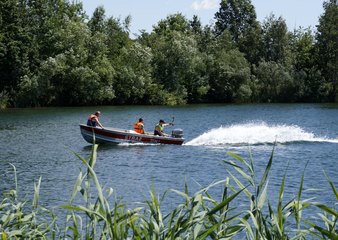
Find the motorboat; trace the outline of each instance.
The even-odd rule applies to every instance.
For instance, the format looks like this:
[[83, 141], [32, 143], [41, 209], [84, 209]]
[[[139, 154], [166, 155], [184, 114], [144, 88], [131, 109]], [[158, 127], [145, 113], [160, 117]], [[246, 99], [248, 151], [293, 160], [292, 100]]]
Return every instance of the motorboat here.
[[108, 127], [103, 128], [97, 127], [88, 126], [83, 124], [80, 124], [81, 133], [84, 139], [89, 143], [109, 143], [113, 144], [126, 143], [136, 143], [159, 144], [169, 144], [182, 145], [185, 139], [183, 137], [183, 129], [174, 129], [171, 134], [172, 135], [166, 136], [158, 136], [151, 133], [147, 133], [143, 134], [138, 133], [133, 130], [123, 129]]

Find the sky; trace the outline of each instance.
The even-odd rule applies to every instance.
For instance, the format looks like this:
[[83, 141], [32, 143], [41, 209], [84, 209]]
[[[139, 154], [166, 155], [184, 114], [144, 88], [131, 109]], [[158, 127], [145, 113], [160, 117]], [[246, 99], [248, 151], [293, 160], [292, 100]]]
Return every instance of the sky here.
[[[203, 25], [214, 23], [214, 15], [219, 9], [221, 0], [134, 0], [82, 0], [83, 7], [90, 18], [96, 7], [103, 6], [106, 12], [106, 18], [111, 17], [123, 19], [129, 15], [132, 17], [130, 29], [131, 35], [135, 36], [140, 34], [140, 30], [144, 30], [147, 32], [151, 32], [153, 28], [160, 20], [165, 19], [169, 14], [182, 13], [190, 21], [195, 14], [199, 17]], [[290, 31], [299, 27], [311, 27], [313, 30], [318, 23], [319, 16], [324, 13], [322, 5], [324, 0], [250, 0], [254, 6], [256, 11], [258, 21], [262, 22], [267, 17], [272, 13], [277, 17], [280, 16], [285, 19]]]

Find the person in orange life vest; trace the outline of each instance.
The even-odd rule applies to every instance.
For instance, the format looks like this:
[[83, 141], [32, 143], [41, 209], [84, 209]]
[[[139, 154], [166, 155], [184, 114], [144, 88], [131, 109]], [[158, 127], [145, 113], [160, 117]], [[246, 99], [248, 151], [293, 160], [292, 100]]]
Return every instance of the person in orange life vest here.
[[141, 118], [139, 118], [139, 121], [134, 124], [134, 128], [135, 132], [142, 134], [143, 134], [145, 133], [144, 128], [144, 120]]
[[155, 126], [154, 133], [155, 137], [156, 135], [161, 136], [169, 136], [168, 134], [164, 133], [164, 126], [173, 125], [173, 123], [167, 123], [163, 120], [160, 120], [158, 124]]
[[100, 111], [95, 112], [94, 114], [92, 114], [88, 117], [87, 124], [89, 126], [95, 127], [99, 126], [99, 127], [103, 128], [103, 125], [100, 123], [99, 118], [101, 114]]

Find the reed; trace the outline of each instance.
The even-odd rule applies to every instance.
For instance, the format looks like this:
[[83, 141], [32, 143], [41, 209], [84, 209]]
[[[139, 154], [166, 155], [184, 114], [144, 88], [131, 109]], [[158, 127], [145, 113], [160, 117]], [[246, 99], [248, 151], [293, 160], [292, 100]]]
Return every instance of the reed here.
[[14, 174], [15, 188], [7, 192], [5, 192], [0, 204], [0, 239], [4, 240], [9, 239], [48, 239], [48, 236], [53, 236], [57, 228], [55, 223], [56, 217], [53, 212], [39, 205], [39, 192], [41, 181], [41, 177], [34, 185], [34, 196], [29, 207], [29, 201], [19, 199], [16, 169], [14, 165], [12, 165]]
[[[287, 168], [281, 182], [276, 207], [268, 200], [269, 174], [272, 167], [274, 150], [261, 177], [256, 176], [254, 162], [251, 155], [247, 161], [235, 153], [227, 153], [229, 160], [221, 160], [224, 165], [228, 176], [223, 180], [214, 182], [203, 188], [193, 194], [189, 194], [189, 188], [185, 182], [184, 192], [173, 189], [169, 189], [161, 196], [157, 194], [154, 188], [150, 191], [150, 198], [142, 203], [138, 203], [136, 208], [131, 209], [117, 200], [113, 189], [102, 187], [94, 169], [99, 145], [93, 144], [90, 156], [86, 159], [74, 152], [73, 153], [85, 166], [86, 172], [80, 171], [67, 204], [61, 206], [67, 213], [64, 221], [56, 216], [54, 212], [43, 207], [39, 203], [39, 195], [41, 178], [35, 183], [33, 199], [29, 201], [23, 201], [18, 198], [16, 169], [13, 165], [15, 189], [8, 191], [0, 202], [0, 239], [138, 239], [142, 240], [155, 239], [257, 239], [338, 239], [337, 222], [338, 214], [336, 209], [337, 205], [330, 207], [312, 199], [303, 199], [302, 195], [305, 170], [300, 179], [298, 194], [293, 199], [284, 200], [284, 192]], [[181, 203], [168, 212], [163, 213], [161, 203], [167, 194], [176, 194], [182, 199]], [[338, 200], [337, 190], [330, 178], [325, 174], [334, 196]], [[212, 192], [221, 192], [221, 196], [213, 196]], [[55, 222], [64, 222], [61, 227]], [[313, 208], [319, 210], [313, 214]], [[31, 202], [30, 207], [25, 206]]]

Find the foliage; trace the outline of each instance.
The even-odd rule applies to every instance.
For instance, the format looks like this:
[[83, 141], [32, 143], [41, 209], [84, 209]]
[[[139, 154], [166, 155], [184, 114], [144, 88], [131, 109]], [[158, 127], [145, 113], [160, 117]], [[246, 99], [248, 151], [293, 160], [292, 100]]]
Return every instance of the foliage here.
[[187, 100], [187, 88], [194, 88], [193, 84], [199, 85], [197, 68], [200, 69], [201, 65], [203, 65], [200, 54], [197, 48], [197, 43], [192, 37], [184, 35], [181, 32], [173, 31], [165, 35], [159, 36], [153, 44], [153, 55], [154, 55], [152, 63], [154, 65], [153, 72], [153, 78], [161, 85], [163, 85], [164, 89], [170, 93], [174, 93], [173, 95], [179, 103], [185, 103]]
[[8, 93], [6, 91], [2, 91], [1, 93], [0, 91], [0, 109], [5, 109], [7, 106], [9, 100]]
[[221, 0], [219, 11], [215, 15], [216, 22], [215, 25], [215, 31], [217, 35], [221, 35], [224, 31], [228, 31], [232, 37], [232, 39], [236, 44], [240, 51], [245, 54], [246, 59], [252, 64], [257, 64], [260, 59], [261, 55], [260, 51], [263, 51], [261, 40], [261, 28], [258, 22], [256, 17], [256, 13], [255, 9], [250, 0], [242, 0], [238, 1], [230, 0]]
[[245, 94], [250, 94], [250, 88], [248, 91], [244, 91], [246, 87], [243, 87], [250, 81], [250, 68], [248, 63], [244, 57], [244, 55], [231, 45], [227, 48], [223, 48], [222, 40], [228, 36], [224, 36], [224, 32], [219, 40], [217, 41], [212, 50], [213, 54], [207, 63], [208, 67], [210, 89], [209, 92], [209, 98], [216, 102], [234, 102], [238, 100], [240, 101], [249, 99], [250, 95], [246, 96]]
[[256, 25], [256, 14], [255, 9], [250, 0], [221, 0], [219, 11], [215, 15], [216, 22], [215, 25], [215, 31], [219, 36], [224, 30], [228, 30], [231, 34], [233, 38], [236, 43], [242, 38], [243, 38], [248, 30]]
[[262, 99], [262, 101], [267, 102], [284, 102], [289, 101], [296, 98], [297, 88], [298, 83], [294, 82], [291, 77], [290, 73], [282, 64], [271, 61], [267, 62], [263, 61], [259, 63], [259, 66], [255, 70], [255, 74], [258, 80], [255, 87], [257, 90], [256, 94], [259, 95], [254, 97]]
[[[3, 107], [75, 106], [82, 105], [123, 104], [178, 104], [212, 102], [315, 102], [337, 101], [337, 15], [337, 6], [334, 0], [324, 1], [324, 12], [320, 17], [316, 34], [309, 30], [300, 28], [292, 33], [288, 30], [285, 20], [272, 14], [261, 23], [257, 21], [256, 12], [250, 0], [221, 0], [219, 9], [215, 14], [215, 23], [203, 26], [198, 16], [188, 19], [181, 13], [171, 14], [154, 25], [151, 32], [140, 31], [140, 35], [132, 39], [129, 32], [132, 16], [128, 16], [123, 19], [107, 16], [104, 7], [100, 6], [95, 9], [92, 16], [88, 17], [83, 10], [81, 3], [62, 0], [52, 1], [2, 0], [0, 4], [0, 92], [7, 94], [1, 101]], [[274, 96], [261, 95], [262, 89], [269, 89], [266, 78], [270, 74], [259, 72], [263, 69], [262, 63], [276, 63], [281, 71], [283, 90], [273, 93]]]
[[324, 83], [330, 86], [328, 95], [329, 101], [338, 101], [338, 40], [338, 28], [337, 30], [338, 22], [338, 5], [336, 0], [328, 0], [323, 3], [324, 13], [320, 16], [319, 21], [318, 30], [316, 36], [317, 41], [316, 45], [318, 56], [318, 64], [326, 83]]
[[39, 205], [39, 194], [41, 181], [41, 177], [34, 185], [34, 196], [31, 202], [32, 206], [27, 206], [29, 202], [25, 200], [20, 200], [18, 190], [16, 168], [12, 165], [14, 171], [15, 187], [16, 188], [4, 193], [4, 196], [1, 200], [0, 205], [0, 239], [4, 240], [9, 239], [48, 239], [48, 236], [53, 236], [57, 228], [55, 221], [56, 221], [56, 217], [53, 212]]
[[29, 74], [29, 58], [32, 48], [29, 46], [31, 38], [29, 35], [29, 30], [24, 27], [25, 19], [20, 18], [24, 12], [23, 6], [19, 4], [14, 0], [9, 1], [1, 1], [0, 6], [0, 77], [1, 81], [0, 88], [0, 92], [5, 91], [12, 95], [15, 91], [20, 81], [19, 82], [20, 77], [26, 74]]
[[263, 23], [262, 29], [263, 33], [263, 55], [265, 61], [273, 61], [282, 64], [288, 68], [290, 51], [289, 50], [289, 38], [290, 38], [285, 20], [281, 16], [277, 19], [272, 13]]
[[187, 33], [189, 29], [189, 23], [185, 17], [180, 13], [176, 13], [178, 14], [174, 14], [167, 16], [167, 18], [163, 20], [160, 20], [158, 24], [156, 26], [155, 25], [153, 30], [155, 34], [160, 35], [165, 35], [168, 33], [172, 32], [176, 32]]

